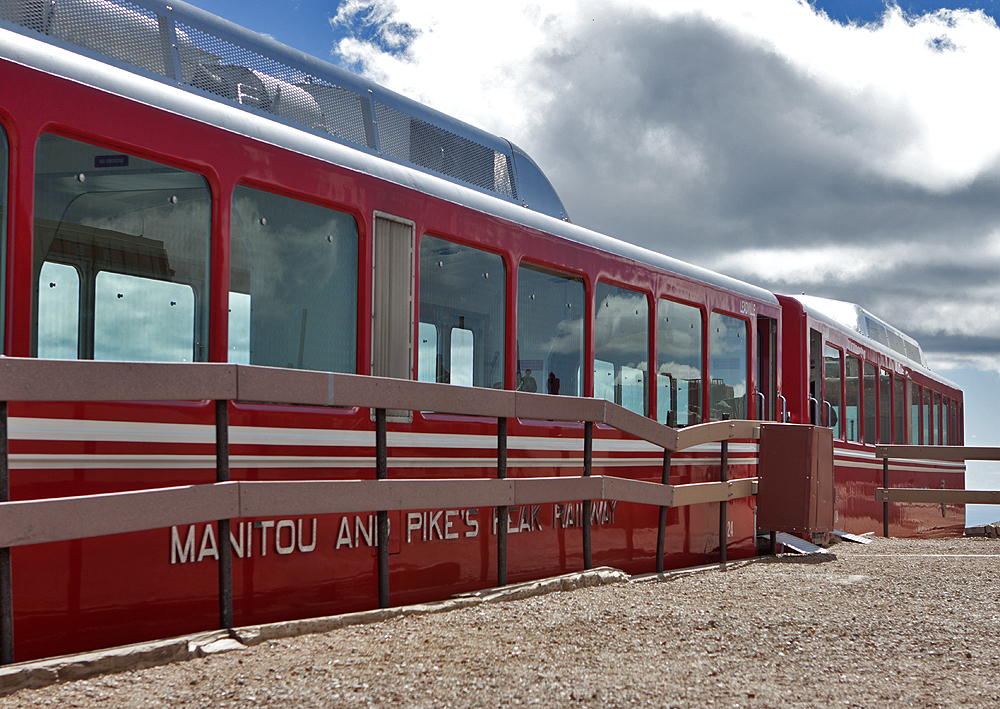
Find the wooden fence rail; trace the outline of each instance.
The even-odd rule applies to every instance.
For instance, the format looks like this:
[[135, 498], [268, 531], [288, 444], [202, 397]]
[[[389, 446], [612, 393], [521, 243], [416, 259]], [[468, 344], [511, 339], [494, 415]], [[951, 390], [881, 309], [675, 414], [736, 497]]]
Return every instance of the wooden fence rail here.
[[1000, 491], [963, 490], [930, 488], [889, 488], [889, 462], [891, 458], [917, 460], [961, 461], [976, 460], [1000, 460], [1000, 448], [993, 447], [939, 446], [894, 445], [878, 445], [876, 449], [875, 457], [883, 459], [883, 487], [876, 490], [876, 501], [883, 502], [883, 537], [889, 537], [889, 502], [898, 502], [938, 504], [1000, 504]]
[[[133, 363], [0, 357], [0, 664], [14, 661], [9, 547], [217, 521], [219, 525], [220, 626], [233, 626], [231, 565], [228, 525], [233, 518], [379, 511], [379, 605], [389, 605], [387, 512], [393, 510], [451, 507], [495, 507], [501, 520], [511, 505], [584, 500], [584, 566], [590, 569], [590, 501], [616, 500], [660, 507], [656, 571], [663, 571], [666, 511], [670, 507], [711, 502], [720, 503], [720, 556], [725, 564], [725, 502], [756, 493], [756, 479], [727, 480], [728, 440], [759, 438], [758, 421], [720, 421], [688, 427], [678, 431], [606, 400], [457, 386], [359, 375], [216, 363]], [[10, 502], [9, 495], [7, 401], [180, 401], [213, 399], [216, 403], [216, 483], [97, 495]], [[376, 421], [375, 480], [305, 481], [229, 481], [228, 408], [229, 401], [373, 409]], [[426, 411], [497, 419], [497, 479], [388, 479], [385, 411], [390, 409]], [[506, 474], [507, 418], [584, 423], [584, 452], [582, 477], [508, 479]], [[662, 484], [591, 474], [593, 424], [605, 425], [664, 449]], [[722, 444], [722, 481], [675, 486], [668, 485], [671, 453], [712, 441]], [[498, 525], [498, 583], [506, 585], [506, 525]]]

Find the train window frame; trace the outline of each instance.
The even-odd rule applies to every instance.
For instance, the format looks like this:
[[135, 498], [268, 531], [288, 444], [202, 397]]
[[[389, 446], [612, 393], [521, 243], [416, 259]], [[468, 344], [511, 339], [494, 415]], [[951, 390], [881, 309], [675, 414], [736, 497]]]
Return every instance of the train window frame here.
[[[648, 364], [650, 360], [651, 349], [649, 324], [650, 316], [650, 293], [601, 279], [594, 285], [593, 340], [594, 397], [611, 401], [643, 416], [648, 416], [650, 403]], [[621, 356], [621, 350], [615, 351], [614, 345], [630, 337], [641, 336], [642, 352], [632, 349], [626, 359], [638, 356], [634, 364], [624, 365]], [[598, 393], [598, 361], [611, 366], [611, 389]], [[628, 297], [634, 302], [623, 309], [615, 307], [622, 313], [611, 314], [612, 298], [616, 297]], [[638, 325], [641, 331], [626, 332], [621, 328], [624, 321], [626, 329], [629, 324]], [[632, 310], [640, 298], [644, 305], [632, 316]], [[637, 389], [641, 397], [641, 402], [632, 401]], [[627, 389], [629, 378], [639, 382]], [[602, 334], [609, 334], [605, 340]]]
[[922, 445], [921, 389], [920, 385], [911, 378], [907, 378], [907, 411], [909, 415], [907, 444], [912, 445]]
[[[81, 279], [77, 325], [77, 359], [93, 359], [95, 340], [135, 344], [115, 353], [114, 359], [149, 361], [208, 361], [210, 337], [214, 199], [211, 183], [203, 172], [165, 156], [151, 156], [134, 147], [47, 131], [39, 135], [34, 145], [33, 247], [30, 354], [37, 357], [40, 319], [46, 318], [39, 310], [42, 269], [47, 261], [77, 268]], [[121, 319], [98, 318], [95, 292], [98, 275], [107, 272], [135, 278], [132, 293], [120, 292], [121, 299], [141, 294], [141, 282], [159, 281], [190, 286], [194, 294], [193, 331], [190, 353], [165, 342], [166, 334], [150, 312], [131, 313], [123, 331], [96, 332], [99, 323], [122, 323]]]
[[893, 443], [898, 445], [905, 444], [906, 440], [906, 413], [905, 396], [906, 398], [905, 378], [900, 374], [893, 374], [893, 416], [892, 437]]
[[[593, 366], [591, 354], [587, 345], [591, 318], [586, 313], [592, 289], [585, 275], [569, 270], [559, 270], [543, 263], [522, 259], [516, 266], [515, 321], [515, 367], [516, 377], [513, 383], [517, 391], [553, 393], [553, 387], [561, 395], [586, 397], [588, 390], [586, 369]], [[546, 276], [564, 281], [564, 287], [570, 283], [579, 284], [579, 301], [576, 308], [580, 315], [572, 312], [573, 317], [561, 320], [554, 325], [556, 333], [563, 324], [569, 322], [560, 336], [570, 345], [579, 344], [571, 350], [561, 347], [559, 355], [571, 351], [578, 353], [579, 361], [577, 366], [575, 392], [568, 390], [563, 381], [566, 369], [559, 367], [560, 372], [557, 376], [548, 357], [554, 351], [551, 345], [541, 360], [533, 356], [522, 358], [521, 345], [529, 325], [525, 311], [537, 300], [538, 288], [531, 288], [539, 283], [523, 288], [522, 273], [536, 274], [528, 278], [541, 278]], [[547, 369], [551, 372], [550, 376], [539, 375], [540, 381], [533, 376], [539, 361], [542, 363], [542, 374]], [[574, 299], [567, 303], [564, 296], [561, 301], [567, 310], [573, 311]], [[579, 325], [579, 333], [572, 332]], [[537, 354], [529, 350], [530, 355]], [[571, 337], [575, 342], [569, 343]]]
[[863, 384], [863, 394], [864, 444], [875, 446], [878, 440], [878, 429], [879, 425], [878, 410], [879, 391], [878, 386], [879, 370], [876, 364], [868, 360], [863, 360], [862, 376]]
[[[862, 358], [845, 351], [844, 366], [844, 419], [845, 441], [856, 443], [863, 443], [863, 362]], [[857, 370], [853, 387], [851, 383], [849, 362], [855, 362]], [[854, 404], [852, 417], [850, 404], [853, 398]]]
[[893, 419], [892, 412], [893, 374], [884, 367], [878, 367], [878, 426], [877, 439], [879, 444], [889, 444], [892, 440], [892, 427]]
[[921, 399], [922, 405], [922, 445], [933, 445], [932, 409], [933, 401], [932, 390], [928, 387], [922, 387], [922, 395]]
[[951, 437], [951, 400], [949, 396], [942, 396], [942, 445], [946, 446], [950, 445]]
[[[845, 362], [845, 351], [841, 348], [824, 340], [823, 347], [823, 413], [824, 425], [832, 429], [834, 438], [840, 440], [846, 440], [843, 411], [844, 402]], [[832, 401], [827, 387], [832, 378], [827, 376], [827, 372], [831, 351], [837, 353], [836, 404]], [[825, 407], [828, 402], [830, 408]], [[832, 415], [826, 413], [830, 411]]]
[[[453, 358], [458, 354], [452, 337], [464, 330], [472, 333], [472, 369], [464, 375], [471, 374], [473, 387], [505, 389], [507, 380], [507, 320], [509, 307], [508, 288], [509, 264], [504, 254], [475, 243], [434, 232], [424, 232], [417, 245], [416, 310], [418, 345], [416, 351], [418, 380], [452, 384]], [[462, 286], [460, 290], [443, 290], [434, 278], [446, 272], [450, 280]], [[425, 346], [424, 339], [432, 331], [435, 339], [433, 348]], [[434, 351], [435, 362], [426, 362], [427, 353]]]
[[[752, 381], [749, 368], [752, 360], [750, 354], [750, 333], [751, 329], [749, 320], [720, 310], [712, 310], [709, 315], [708, 342], [707, 354], [709, 359], [708, 375], [709, 387], [709, 400], [708, 421], [723, 420], [723, 414], [728, 413], [732, 419], [741, 419], [747, 417], [750, 392], [749, 388]], [[721, 325], [727, 324], [716, 319], [723, 318], [743, 326], [743, 338], [738, 333], [736, 338], [744, 341], [741, 354], [743, 358], [742, 367], [721, 367], [722, 371], [741, 372], [743, 376], [742, 384], [744, 392], [741, 396], [736, 393], [738, 381], [733, 385], [733, 396], [728, 398], [735, 404], [727, 404], [725, 398], [716, 398], [718, 393], [724, 394], [728, 384], [723, 378], [714, 376], [717, 372], [716, 363], [727, 359], [730, 365], [733, 358], [719, 357], [713, 344], [720, 340], [714, 335], [722, 335]], [[743, 411], [739, 411], [739, 400], [742, 396]], [[730, 409], [727, 413], [722, 410], [724, 405]]]
[[[707, 352], [706, 341], [708, 316], [705, 308], [702, 304], [684, 301], [664, 296], [657, 298], [655, 343], [656, 361], [656, 401], [657, 421], [662, 424], [680, 428], [685, 426], [698, 424], [704, 421], [704, 396], [706, 389], [706, 360]], [[678, 316], [689, 316], [696, 313], [697, 331], [688, 342], [696, 346], [696, 353], [692, 353], [689, 346], [686, 361], [674, 370], [662, 371], [671, 364], [662, 360], [667, 348], [662, 338], [673, 329], [662, 326], [669, 322], [670, 312], [674, 307], [679, 308]], [[687, 411], [682, 422], [679, 415], [680, 397], [672, 394], [678, 390], [676, 373], [680, 374], [680, 369], [692, 367], [692, 361], [696, 361], [697, 379], [687, 379], [688, 384], [685, 399]], [[664, 411], [660, 398], [661, 378], [664, 374], [667, 378], [672, 393], [665, 415], [661, 415]], [[695, 318], [688, 318], [683, 322], [694, 330]], [[697, 381], [697, 385], [692, 393], [690, 383]], [[669, 306], [664, 313], [663, 305]]]
[[942, 441], [941, 410], [941, 393], [937, 391], [933, 391], [932, 408], [932, 412], [933, 440], [932, 444], [940, 446]]

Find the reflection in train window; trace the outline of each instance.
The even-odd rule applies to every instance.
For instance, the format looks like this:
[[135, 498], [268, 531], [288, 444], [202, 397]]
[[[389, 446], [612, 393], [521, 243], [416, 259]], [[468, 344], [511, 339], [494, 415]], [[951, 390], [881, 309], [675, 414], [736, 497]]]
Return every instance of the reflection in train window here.
[[40, 271], [40, 287], [38, 293], [38, 345], [37, 356], [41, 358], [60, 359], [77, 359], [79, 350], [80, 290], [80, 280], [79, 273], [75, 267], [59, 263], [45, 262]]
[[861, 365], [860, 360], [856, 357], [848, 355], [845, 362], [845, 418], [844, 425], [846, 440], [857, 442], [861, 440], [860, 415], [860, 385]]
[[920, 401], [920, 386], [911, 380], [909, 381], [909, 404], [908, 409], [910, 417], [908, 438], [907, 443], [911, 445], [917, 445], [921, 444], [920, 429], [921, 414]]
[[931, 417], [933, 421], [934, 435], [933, 445], [937, 446], [941, 445], [941, 395], [934, 391], [934, 403], [931, 407]]
[[930, 390], [925, 388], [922, 396], [923, 418], [923, 422], [922, 445], [934, 445], [934, 436], [933, 432], [931, 411], [932, 407], [932, 394]]
[[897, 375], [893, 380], [893, 410], [894, 414], [893, 441], [896, 445], [905, 443], [905, 408], [904, 403], [905, 381], [902, 377]]
[[[7, 217], [7, 195], [9, 154], [7, 138], [4, 129], [0, 126], [0, 275], [0, 291], [0, 331], [2, 331], [6, 309], [6, 288], [2, 286], [5, 282], [7, 245], [6, 231]], [[4, 347], [0, 344], [0, 354]]]
[[943, 398], [942, 411], [942, 445], [950, 445], [951, 411], [950, 401], [948, 397]]
[[[71, 356], [72, 340], [66, 318], [72, 300], [52, 293], [60, 288], [55, 278], [42, 279], [42, 271], [53, 273], [51, 264], [74, 268], [79, 278], [78, 335], [74, 357], [85, 358], [158, 360], [203, 360], [207, 359], [209, 291], [210, 195], [206, 180], [201, 176], [144, 159], [54, 135], [42, 135], [36, 146], [34, 249], [34, 306], [33, 352]], [[184, 343], [179, 342], [179, 323], [183, 323]]]
[[875, 444], [877, 440], [877, 379], [875, 366], [871, 363], [865, 361], [864, 366], [864, 411], [865, 425], [864, 438], [866, 444]]
[[418, 355], [417, 380], [469, 386], [504, 388], [506, 269], [500, 256], [424, 234], [420, 243]]
[[657, 304], [657, 420], [661, 423], [679, 427], [701, 423], [702, 417], [702, 314], [698, 308], [662, 299]]
[[841, 373], [842, 355], [841, 351], [829, 345], [824, 345], [824, 388], [823, 392], [824, 404], [824, 424], [833, 429], [834, 438], [843, 438], [840, 407], [841, 397]]
[[433, 324], [421, 322], [418, 325], [418, 359], [417, 380], [425, 382], [437, 382], [436, 365], [437, 361], [437, 329]]
[[582, 280], [533, 266], [523, 265], [518, 268], [518, 295], [516, 359], [517, 371], [516, 388], [521, 391], [583, 396], [583, 386], [585, 294]]
[[240, 185], [233, 191], [232, 208], [229, 361], [292, 368], [355, 373], [357, 355], [357, 296], [358, 230], [354, 217], [339, 211]]
[[595, 350], [595, 371], [594, 396], [615, 402], [632, 411], [643, 415], [647, 414], [646, 370], [649, 359], [648, 314], [648, 301], [644, 295], [622, 288], [599, 282], [596, 288], [596, 303], [594, 328]]
[[878, 442], [885, 444], [891, 443], [891, 431], [892, 417], [891, 413], [892, 378], [890, 373], [886, 370], [880, 370], [879, 385], [879, 435]]
[[[193, 316], [195, 304], [194, 291], [187, 285], [103, 271], [96, 276], [94, 303], [94, 346], [93, 359], [98, 360], [146, 361], [193, 361], [194, 320]], [[130, 334], [144, 329], [149, 321], [156, 323], [157, 337], [136, 338]]]
[[713, 312], [710, 317], [710, 420], [722, 420], [727, 413], [731, 419], [745, 419], [747, 415], [747, 376], [748, 348], [747, 325], [745, 321], [726, 315]]

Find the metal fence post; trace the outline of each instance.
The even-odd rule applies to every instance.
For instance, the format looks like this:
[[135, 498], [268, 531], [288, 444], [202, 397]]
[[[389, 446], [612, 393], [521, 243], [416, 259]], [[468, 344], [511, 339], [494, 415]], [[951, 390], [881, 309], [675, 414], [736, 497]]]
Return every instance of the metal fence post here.
[[[656, 573], [663, 573], [664, 569], [665, 543], [665, 539], [667, 515], [668, 508], [665, 506], [659, 506], [659, 516], [657, 540], [657, 548]], [[663, 456], [662, 479], [662, 485], [669, 485], [669, 479], [671, 460], [671, 451], [668, 449], [664, 449]]]
[[[583, 500], [583, 550], [584, 570], [593, 568], [592, 559], [592, 500]], [[592, 476], [593, 433], [593, 421], [585, 421], [584, 426], [584, 459], [583, 476], [588, 477]]]
[[[721, 501], [720, 506], [719, 539], [720, 553], [720, 570], [725, 571], [727, 560], [727, 501]], [[728, 482], [728, 439], [721, 441], [721, 482]], [[727, 420], [730, 418], [728, 414], [723, 414], [723, 420]]]
[[[496, 508], [497, 524], [497, 580], [498, 586], [507, 586], [507, 529], [508, 507], [504, 505]], [[498, 479], [507, 479], [507, 417], [498, 417], [497, 426], [497, 475]]]
[[[389, 569], [388, 565], [389, 521], [387, 511], [377, 511], [378, 540], [378, 582], [379, 604], [380, 608], [388, 608], [390, 604]], [[386, 409], [376, 409], [376, 480], [384, 480], [388, 478], [387, 455], [387, 436]]]
[[[217, 521], [218, 535], [219, 567], [219, 594], [220, 628], [232, 629], [234, 625], [233, 608], [232, 563], [230, 528], [230, 519]], [[216, 400], [215, 406], [216, 448], [216, 483], [230, 481], [228, 437], [228, 400]]]
[[[12, 576], [10, 547], [0, 548], [0, 664], [9, 664], [14, 662]], [[8, 428], [8, 402], [0, 402], [0, 501], [6, 502], [10, 500]]]
[[[889, 503], [887, 498], [883, 503], [883, 536], [888, 539], [889, 536]], [[888, 489], [889, 473], [889, 460], [886, 456], [883, 460], [883, 488]]]

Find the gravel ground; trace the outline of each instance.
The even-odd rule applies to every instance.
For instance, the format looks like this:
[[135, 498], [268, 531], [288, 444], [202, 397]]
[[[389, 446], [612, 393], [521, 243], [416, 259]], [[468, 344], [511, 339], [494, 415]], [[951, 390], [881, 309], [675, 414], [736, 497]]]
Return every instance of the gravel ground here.
[[404, 618], [279, 641], [187, 662], [21, 692], [0, 699], [0, 707], [212, 706], [217, 707], [359, 707], [369, 705], [415, 707], [520, 707], [525, 705], [599, 707], [997, 707], [1000, 703], [1000, 613], [997, 578], [1000, 573], [1000, 540], [963, 538], [950, 540], [876, 540], [868, 546], [842, 543], [832, 548], [838, 559], [819, 563], [808, 557], [784, 556], [737, 567], [676, 577], [661, 583], [633, 583], [582, 589], [507, 603], [485, 604], [448, 613]]

